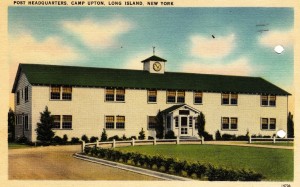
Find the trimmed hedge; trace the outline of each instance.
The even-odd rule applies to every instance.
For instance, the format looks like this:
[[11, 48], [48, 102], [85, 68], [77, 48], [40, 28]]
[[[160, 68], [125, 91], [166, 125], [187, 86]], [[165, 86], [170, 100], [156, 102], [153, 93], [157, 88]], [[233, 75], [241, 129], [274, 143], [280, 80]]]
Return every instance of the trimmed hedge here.
[[85, 147], [84, 152], [89, 155], [94, 156], [101, 158], [118, 162], [122, 162], [126, 164], [131, 164], [136, 166], [143, 167], [151, 169], [155, 169], [159, 171], [163, 171], [167, 173], [191, 177], [205, 180], [214, 181], [260, 181], [264, 178], [263, 175], [250, 170], [236, 170], [214, 166], [210, 164], [203, 164], [199, 162], [195, 163], [191, 163], [186, 161], [175, 160], [174, 158], [170, 158], [158, 155], [154, 156], [145, 155], [138, 153], [127, 152], [123, 152], [111, 149], [107, 149], [91, 147]]

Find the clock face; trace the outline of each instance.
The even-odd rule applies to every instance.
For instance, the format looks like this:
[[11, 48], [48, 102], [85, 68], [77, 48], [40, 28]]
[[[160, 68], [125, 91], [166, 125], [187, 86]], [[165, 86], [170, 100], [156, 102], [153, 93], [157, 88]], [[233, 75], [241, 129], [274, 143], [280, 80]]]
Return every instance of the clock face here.
[[162, 67], [160, 63], [159, 62], [155, 62], [153, 65], [153, 69], [156, 71], [160, 71]]

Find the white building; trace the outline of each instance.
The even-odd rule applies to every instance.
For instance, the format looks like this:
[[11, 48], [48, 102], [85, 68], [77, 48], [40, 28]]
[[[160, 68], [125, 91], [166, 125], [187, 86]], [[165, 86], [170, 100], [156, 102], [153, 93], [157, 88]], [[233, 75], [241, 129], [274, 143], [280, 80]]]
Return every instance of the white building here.
[[99, 137], [105, 127], [108, 137], [116, 135], [129, 137], [138, 135], [143, 127], [147, 136], [154, 136], [155, 117], [161, 110], [165, 117], [165, 129], [174, 131], [176, 136], [197, 136], [196, 118], [201, 111], [206, 117], [206, 131], [214, 136], [217, 130], [224, 134], [245, 135], [247, 131], [251, 134], [273, 135], [280, 129], [287, 130], [288, 101], [289, 93], [269, 82], [259, 77], [249, 77], [165, 72], [165, 60], [155, 55], [143, 61], [145, 70], [131, 70], [66, 66], [46, 65], [20, 64], [17, 73], [12, 91], [15, 95], [16, 131], [16, 137], [24, 135], [31, 141], [36, 141], [36, 132], [37, 124], [40, 120], [40, 115], [47, 105], [55, 119], [54, 130], [56, 135], [62, 137], [65, 133], [69, 137], [80, 137], [85, 134], [89, 137], [94, 136]]

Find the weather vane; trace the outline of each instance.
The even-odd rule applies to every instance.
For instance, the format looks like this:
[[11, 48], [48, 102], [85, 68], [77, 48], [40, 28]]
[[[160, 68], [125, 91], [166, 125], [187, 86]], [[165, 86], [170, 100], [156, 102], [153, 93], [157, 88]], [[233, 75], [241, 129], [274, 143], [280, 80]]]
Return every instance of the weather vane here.
[[153, 46], [153, 55], [155, 55], [155, 46]]

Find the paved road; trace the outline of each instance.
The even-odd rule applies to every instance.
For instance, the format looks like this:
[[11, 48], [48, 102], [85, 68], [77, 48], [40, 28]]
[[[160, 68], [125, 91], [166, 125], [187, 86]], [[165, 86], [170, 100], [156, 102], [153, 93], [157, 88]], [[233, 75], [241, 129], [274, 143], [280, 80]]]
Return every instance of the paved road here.
[[160, 180], [156, 178], [135, 173], [114, 168], [97, 164], [92, 163], [80, 160], [72, 157], [73, 153], [80, 152], [80, 146], [51, 146], [47, 147], [30, 148], [18, 149], [9, 149], [9, 178], [14, 180], [19, 179], [24, 180], [22, 179], [42, 180], [46, 179], [51, 180]]

